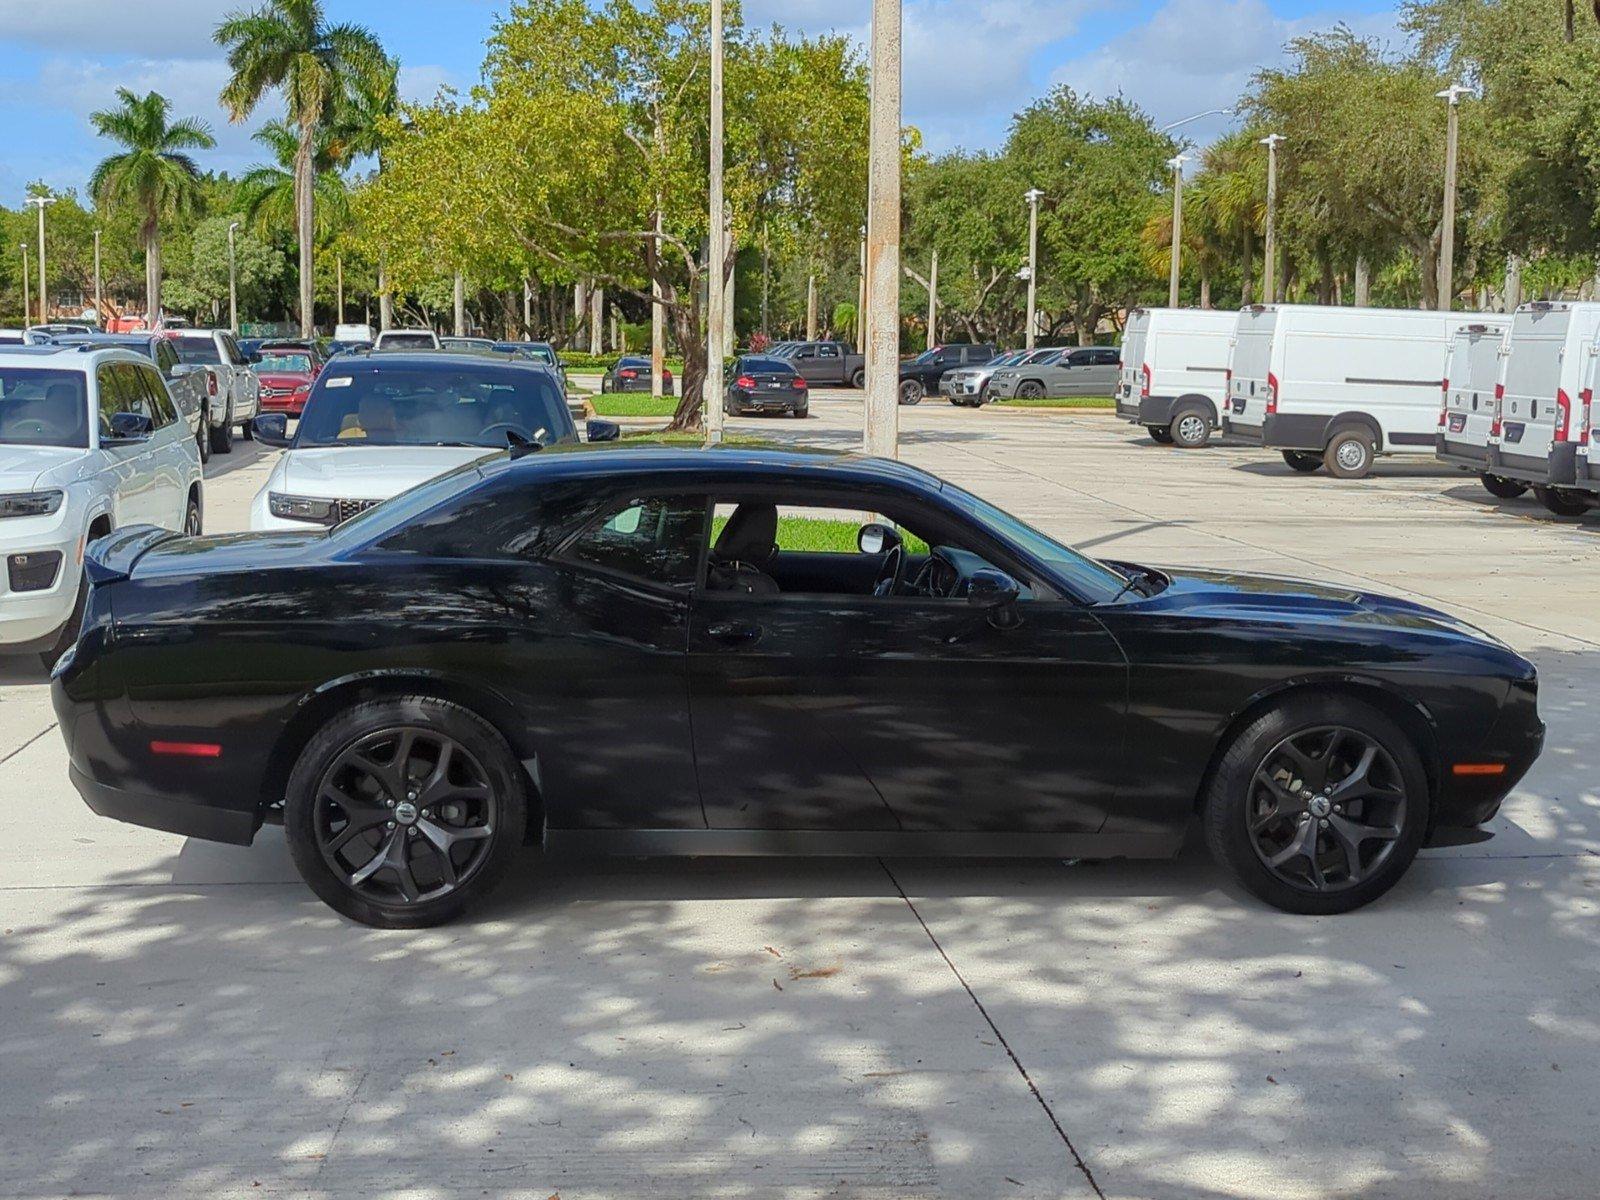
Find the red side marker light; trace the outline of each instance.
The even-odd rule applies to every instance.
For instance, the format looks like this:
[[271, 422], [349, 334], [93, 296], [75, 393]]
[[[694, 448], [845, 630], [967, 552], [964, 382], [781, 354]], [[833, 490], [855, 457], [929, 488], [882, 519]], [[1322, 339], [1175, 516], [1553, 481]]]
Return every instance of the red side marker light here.
[[1452, 765], [1452, 774], [1459, 776], [1497, 776], [1505, 773], [1507, 767], [1502, 763], [1457, 763]]
[[213, 743], [153, 740], [150, 744], [150, 752], [156, 755], [201, 758], [220, 758], [222, 751], [220, 744]]

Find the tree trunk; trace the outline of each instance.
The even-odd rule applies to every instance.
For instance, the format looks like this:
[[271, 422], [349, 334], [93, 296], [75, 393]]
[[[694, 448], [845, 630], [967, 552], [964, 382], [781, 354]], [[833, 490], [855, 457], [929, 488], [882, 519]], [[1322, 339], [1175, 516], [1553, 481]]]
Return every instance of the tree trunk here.
[[1211, 279], [1209, 271], [1203, 269], [1201, 274], [1200, 287], [1200, 297], [1199, 302], [1200, 308], [1209, 310], [1213, 307], [1211, 295]]
[[1356, 307], [1369, 307], [1371, 302], [1371, 276], [1370, 265], [1365, 256], [1357, 256], [1354, 273], [1354, 293], [1353, 302]]
[[1247, 226], [1244, 232], [1241, 262], [1241, 290], [1240, 301], [1242, 307], [1252, 303], [1254, 262], [1254, 243], [1253, 230]]
[[[700, 292], [700, 278], [689, 279], [684, 289], [688, 303], [678, 303], [676, 289], [663, 284], [664, 313], [684, 354], [678, 405], [667, 428], [673, 431], [692, 431], [702, 428], [702, 396], [708, 364], [705, 340], [701, 331]], [[711, 402], [721, 402], [721, 397], [714, 397]]]
[[[161, 257], [159, 226], [154, 215], [148, 218], [142, 231], [145, 252], [146, 296], [147, 327], [154, 329], [160, 315]], [[24, 307], [26, 310], [26, 297], [24, 297]]]
[[380, 252], [378, 270], [379, 306], [379, 331], [385, 330], [393, 326], [393, 303], [388, 284], [384, 257]]
[[309, 122], [302, 122], [299, 131], [299, 142], [294, 161], [294, 189], [299, 257], [299, 287], [301, 336], [308, 339], [314, 335], [314, 277], [313, 250], [314, 230], [312, 160], [314, 126]]

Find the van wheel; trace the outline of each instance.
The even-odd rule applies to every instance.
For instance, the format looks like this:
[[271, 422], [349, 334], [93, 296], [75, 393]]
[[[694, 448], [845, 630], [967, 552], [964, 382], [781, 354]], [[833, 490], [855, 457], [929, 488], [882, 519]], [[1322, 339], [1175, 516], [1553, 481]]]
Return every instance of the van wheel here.
[[898, 397], [900, 405], [918, 405], [923, 398], [924, 392], [922, 384], [913, 378], [900, 382]]
[[857, 389], [864, 389], [866, 381], [864, 368], [858, 368], [852, 374], [850, 380], [851, 386]]
[[209, 435], [212, 451], [221, 454], [231, 453], [233, 446], [233, 428], [231, 420], [232, 415], [231, 406], [222, 423], [211, 428]]
[[1291, 469], [1301, 473], [1311, 473], [1321, 469], [1324, 460], [1316, 454], [1291, 450], [1283, 450], [1282, 455], [1284, 460]]
[[1159, 444], [1166, 445], [1172, 444], [1174, 439], [1170, 427], [1162, 426], [1147, 426], [1147, 431], [1152, 439]]
[[1539, 486], [1532, 489], [1537, 500], [1553, 514], [1572, 517], [1583, 515], [1589, 509], [1589, 502], [1586, 496], [1571, 489]]
[[1211, 433], [1211, 424], [1205, 413], [1198, 408], [1180, 408], [1170, 427], [1170, 431], [1173, 443], [1179, 447], [1189, 449], [1202, 448], [1209, 444]]
[[1376, 451], [1372, 436], [1364, 430], [1348, 429], [1336, 433], [1327, 445], [1323, 458], [1324, 464], [1333, 477], [1344, 479], [1357, 479], [1365, 477], [1372, 469]]
[[1528, 484], [1493, 474], [1483, 473], [1479, 477], [1482, 484], [1491, 495], [1503, 499], [1512, 499], [1520, 497], [1528, 491]]

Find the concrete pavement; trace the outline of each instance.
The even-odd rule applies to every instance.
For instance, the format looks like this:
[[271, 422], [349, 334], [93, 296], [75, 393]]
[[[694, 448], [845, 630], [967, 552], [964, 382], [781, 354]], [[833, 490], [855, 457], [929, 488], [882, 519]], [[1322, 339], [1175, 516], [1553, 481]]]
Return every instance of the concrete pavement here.
[[[0, 1191], [7, 1195], [229, 1196], [1226, 1197], [1592, 1197], [1599, 1172], [1600, 844], [1590, 692], [1600, 694], [1599, 520], [1556, 520], [1528, 501], [1494, 502], [1471, 478], [1422, 463], [1386, 463], [1361, 483], [1299, 476], [1258, 450], [1163, 450], [1105, 415], [975, 412], [929, 402], [903, 412], [905, 455], [1093, 552], [1159, 563], [1222, 565], [1346, 580], [1437, 602], [1509, 641], [1540, 663], [1551, 746], [1481, 846], [1427, 852], [1391, 896], [1356, 915], [1290, 918], [1232, 893], [1193, 843], [1175, 863], [639, 861], [555, 862], [530, 854], [525, 872], [469, 922], [421, 934], [379, 933], [342, 923], [300, 886], [275, 829], [248, 850], [192, 842], [93, 818], [70, 789], [40, 673], [22, 662], [0, 670], [0, 1101]], [[840, 446], [860, 438], [859, 393], [818, 393], [809, 422], [735, 419], [731, 427]], [[268, 462], [246, 446], [209, 472], [208, 528], [239, 528]]]

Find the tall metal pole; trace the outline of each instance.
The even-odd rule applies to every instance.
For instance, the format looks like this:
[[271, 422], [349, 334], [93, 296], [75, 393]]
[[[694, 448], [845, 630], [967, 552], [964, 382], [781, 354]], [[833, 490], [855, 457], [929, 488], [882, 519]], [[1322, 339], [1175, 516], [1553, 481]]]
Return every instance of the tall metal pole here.
[[1168, 162], [1174, 173], [1174, 189], [1168, 307], [1177, 308], [1179, 301], [1181, 264], [1183, 165], [1188, 159], [1180, 153]]
[[928, 282], [928, 308], [926, 349], [932, 349], [937, 343], [938, 297], [938, 252], [936, 248], [931, 251], [930, 268]]
[[1037, 236], [1037, 224], [1038, 202], [1043, 194], [1038, 188], [1031, 188], [1025, 195], [1029, 208], [1029, 239], [1025, 338], [1025, 349], [1034, 349], [1036, 324]]
[[1439, 311], [1449, 311], [1452, 306], [1454, 283], [1453, 277], [1459, 123], [1459, 106], [1462, 96], [1471, 94], [1471, 89], [1458, 84], [1454, 84], [1435, 95], [1447, 101], [1447, 139], [1443, 209], [1441, 231], [1441, 246], [1437, 277], [1438, 307]]
[[524, 275], [522, 281], [522, 335], [524, 339], [530, 339], [532, 334], [532, 295], [531, 282], [528, 276]]
[[761, 331], [764, 337], [770, 338], [769, 311], [770, 293], [770, 245], [767, 229], [763, 225], [762, 238], [762, 289], [761, 312]]
[[1259, 140], [1268, 150], [1267, 196], [1266, 203], [1265, 228], [1263, 302], [1270, 304], [1277, 303], [1276, 283], [1277, 261], [1276, 218], [1277, 200], [1277, 147], [1284, 139], [1283, 135], [1273, 133]]
[[38, 324], [48, 324], [47, 292], [46, 279], [45, 209], [48, 204], [55, 202], [55, 197], [44, 195], [35, 195], [27, 198], [26, 203], [37, 208], [38, 217], [37, 268], [38, 296]]
[[724, 57], [723, 0], [710, 1], [710, 118], [708, 238], [707, 368], [704, 389], [704, 420], [707, 445], [721, 443], [723, 432], [724, 290], [723, 286], [725, 213], [724, 182], [723, 61]]
[[858, 255], [858, 291], [854, 337], [858, 350], [864, 354], [866, 347], [866, 330], [865, 319], [868, 293], [867, 284], [867, 225], [860, 227], [860, 235]]
[[27, 242], [21, 242], [20, 246], [22, 257], [23, 272], [22, 301], [22, 324], [26, 327], [29, 323], [29, 311], [32, 299], [30, 276], [30, 267], [29, 248]]
[[337, 317], [336, 324], [343, 324], [345, 315], [343, 271], [342, 253], [336, 257], [336, 309]]
[[869, 454], [893, 459], [898, 454], [898, 359], [899, 339], [901, 179], [901, 72], [902, 0], [874, 0], [871, 45], [871, 80], [869, 130], [869, 179], [865, 282], [866, 302], [864, 450]]
[[817, 333], [817, 296], [816, 277], [815, 272], [808, 274], [806, 310], [806, 341], [815, 341]]
[[96, 321], [97, 325], [103, 325], [101, 254], [101, 230], [97, 227], [94, 231], [94, 290]]
[[236, 337], [239, 333], [237, 301], [236, 259], [235, 236], [240, 224], [236, 221], [229, 224], [228, 231], [229, 300], [230, 330]]

